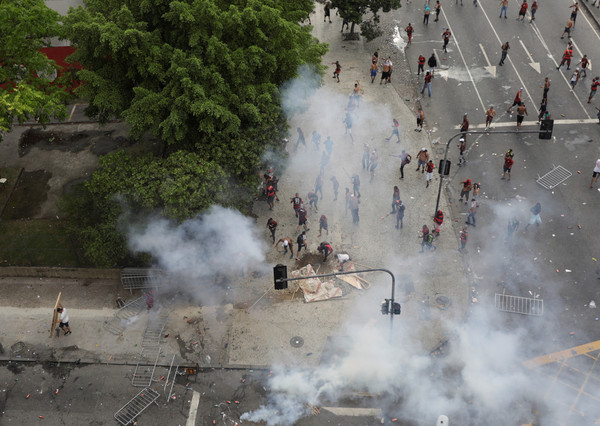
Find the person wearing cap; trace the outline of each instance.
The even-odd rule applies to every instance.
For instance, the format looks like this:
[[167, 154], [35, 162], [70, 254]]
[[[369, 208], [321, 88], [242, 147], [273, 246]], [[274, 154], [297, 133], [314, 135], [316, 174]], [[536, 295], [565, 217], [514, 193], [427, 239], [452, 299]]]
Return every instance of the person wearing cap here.
[[459, 157], [458, 166], [466, 165], [465, 153], [466, 149], [466, 141], [464, 137], [460, 137], [458, 146], [459, 150]]
[[573, 91], [578, 81], [580, 76], [580, 72], [578, 67], [577, 67], [572, 75], [570, 80], [570, 84], [572, 88]]
[[512, 114], [512, 113], [511, 109], [516, 105], [518, 106], [522, 104], [522, 94], [523, 88], [521, 87], [517, 92], [514, 99], [513, 103], [507, 110], [508, 113]]
[[496, 112], [493, 106], [490, 106], [488, 110], [486, 110], [486, 119], [485, 123], [486, 129], [491, 127], [491, 124], [493, 119], [496, 115]]
[[426, 148], [423, 147], [417, 156], [418, 164], [416, 171], [420, 171], [419, 170], [420, 167], [423, 174], [424, 173], [425, 167], [429, 159], [429, 155]]

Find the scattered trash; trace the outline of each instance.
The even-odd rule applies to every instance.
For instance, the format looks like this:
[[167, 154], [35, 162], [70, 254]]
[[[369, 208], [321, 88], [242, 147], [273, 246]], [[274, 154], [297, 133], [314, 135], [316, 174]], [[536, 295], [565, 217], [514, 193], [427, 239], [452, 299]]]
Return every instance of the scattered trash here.
[[592, 308], [596, 308], [596, 305], [594, 300], [591, 300], [589, 304], [589, 307]]
[[234, 401], [235, 404], [239, 404], [239, 401]]
[[581, 174], [581, 171], [578, 170], [577, 173], [580, 174]]
[[45, 417], [40, 415], [39, 418], [42, 419]]
[[59, 393], [59, 389], [56, 389], [55, 394], [58, 394]]
[[28, 395], [24, 398], [29, 399], [30, 398], [30, 394], [26, 394]]
[[566, 269], [565, 268], [565, 272], [569, 273], [573, 271], [572, 270]]
[[582, 226], [578, 224], [577, 226], [580, 230], [582, 227]]
[[575, 336], [575, 332], [571, 331], [569, 334], [573, 336], [574, 334]]

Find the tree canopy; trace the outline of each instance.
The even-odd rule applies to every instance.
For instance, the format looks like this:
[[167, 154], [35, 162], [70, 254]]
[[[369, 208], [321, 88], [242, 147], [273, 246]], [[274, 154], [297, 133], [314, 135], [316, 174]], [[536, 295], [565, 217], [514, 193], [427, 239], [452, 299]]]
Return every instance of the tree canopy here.
[[[361, 33], [369, 42], [382, 34], [379, 24], [380, 20], [379, 13], [382, 12], [386, 13], [401, 7], [401, 0], [331, 0], [332, 7], [337, 8], [339, 15], [351, 24], [351, 33], [354, 29], [354, 25], [358, 24], [361, 25]], [[368, 19], [363, 18], [367, 15]]]
[[9, 131], [15, 119], [21, 123], [33, 118], [44, 124], [48, 123], [52, 117], [65, 118], [67, 114], [65, 102], [69, 94], [51, 80], [57, 73], [57, 66], [39, 50], [49, 45], [49, 38], [60, 35], [59, 15], [45, 5], [44, 0], [0, 0], [0, 141], [4, 132]]
[[[98, 266], [110, 266], [128, 257], [118, 219], [127, 212], [134, 214], [154, 211], [177, 220], [193, 216], [215, 203], [239, 206], [255, 193], [259, 166], [266, 150], [279, 148], [281, 139], [287, 131], [286, 117], [280, 103], [280, 87], [295, 76], [300, 65], [309, 65], [321, 74], [320, 59], [327, 47], [312, 37], [310, 28], [299, 24], [314, 7], [311, 0], [85, 0], [85, 6], [70, 10], [64, 21], [67, 36], [77, 50], [72, 58], [84, 68], [77, 74], [84, 83], [77, 90], [89, 103], [87, 114], [105, 121], [115, 117], [124, 119], [131, 127], [131, 135], [134, 140], [149, 132], [162, 141], [165, 148], [161, 155], [146, 153], [115, 153], [103, 158], [99, 169], [85, 185], [63, 202], [63, 209], [73, 220], [73, 229], [84, 246], [87, 256]], [[79, 209], [94, 213], [87, 215], [76, 213]]]

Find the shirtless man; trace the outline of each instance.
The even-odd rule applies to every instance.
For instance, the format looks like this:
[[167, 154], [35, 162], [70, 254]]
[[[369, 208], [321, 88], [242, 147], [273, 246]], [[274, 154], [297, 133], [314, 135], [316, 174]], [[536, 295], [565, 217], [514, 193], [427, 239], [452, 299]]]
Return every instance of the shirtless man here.
[[491, 124], [493, 119], [496, 115], [496, 112], [493, 106], [490, 106], [488, 110], [486, 110], [486, 121], [485, 126], [486, 124], [486, 129], [491, 127]]
[[423, 128], [424, 116], [424, 112], [421, 107], [420, 109], [419, 107], [417, 114], [417, 128], [414, 130], [421, 132]]
[[512, 110], [510, 109], [516, 105], [518, 106], [522, 104], [522, 94], [523, 88], [520, 88], [517, 92], [514, 99], [513, 104], [507, 109], [507, 113], [512, 114]]
[[525, 115], [528, 115], [527, 110], [523, 102], [517, 108], [517, 130], [521, 129], [521, 124], [523, 120]]
[[273, 246], [276, 247], [280, 244], [278, 243], [283, 243], [284, 253], [282, 254], [287, 254], [288, 248], [289, 248], [291, 254], [290, 255], [290, 259], [292, 259], [294, 255], [293, 250], [293, 243], [291, 239], [287, 237], [279, 240], [278, 239], [277, 243]]

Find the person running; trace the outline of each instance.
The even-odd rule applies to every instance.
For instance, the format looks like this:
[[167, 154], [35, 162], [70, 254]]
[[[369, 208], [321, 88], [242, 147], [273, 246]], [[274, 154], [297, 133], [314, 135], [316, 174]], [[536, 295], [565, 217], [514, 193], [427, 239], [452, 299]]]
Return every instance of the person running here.
[[466, 165], [465, 153], [466, 151], [466, 141], [464, 137], [460, 137], [458, 145], [459, 151], [459, 157], [458, 166], [461, 167], [462, 165]]
[[543, 98], [547, 98], [548, 93], [551, 85], [551, 80], [547, 77], [545, 77], [543, 86], [541, 86], [543, 89]]
[[462, 254], [466, 254], [467, 253], [466, 246], [468, 239], [468, 231], [466, 227], [463, 227], [463, 228], [460, 234], [460, 248], [458, 249]]
[[424, 112], [420, 106], [417, 112], [417, 128], [414, 130], [421, 132], [423, 128], [424, 118]]
[[308, 224], [307, 226], [308, 221], [307, 216], [307, 211], [305, 208], [301, 207], [298, 211], [298, 224], [296, 232], [298, 232], [303, 225], [305, 231], [309, 231]]
[[276, 193], [274, 185], [271, 182], [267, 187], [266, 191], [267, 195], [267, 200], [269, 207], [270, 210], [273, 210]]
[[463, 203], [463, 197], [465, 206], [468, 203], [470, 191], [473, 189], [473, 185], [470, 178], [466, 180], [462, 182], [461, 182], [463, 186], [460, 193], [460, 197], [459, 202]]
[[401, 158], [401, 162], [400, 171], [401, 175], [400, 179], [404, 179], [404, 169], [405, 165], [410, 164], [410, 163], [412, 159], [411, 155], [409, 154], [404, 150], [402, 150], [402, 153], [400, 157]]
[[438, 210], [435, 214], [433, 219], [435, 226], [436, 229], [439, 229], [443, 223], [444, 219], [444, 215], [442, 211], [440, 210]]
[[571, 37], [571, 30], [573, 26], [573, 22], [572, 18], [569, 18], [566, 24], [563, 32], [561, 36], [561, 39], [564, 39], [564, 35], [567, 34], [569, 40]]
[[534, 0], [531, 6], [531, 15], [530, 24], [534, 19], [535, 21], [535, 15], [538, 9], [538, 4], [537, 0]]
[[327, 136], [327, 138], [324, 143], [325, 149], [329, 156], [331, 156], [332, 152], [333, 142], [330, 138], [330, 136]]
[[435, 166], [432, 160], [429, 160], [426, 164], [425, 168], [426, 170], [426, 188], [428, 188], [433, 177], [433, 172], [435, 168]]
[[378, 159], [379, 159], [377, 151], [374, 148], [371, 153], [369, 161], [370, 163], [369, 172], [370, 170], [371, 182], [374, 178], [375, 172], [375, 170], [378, 165]]
[[321, 135], [315, 130], [313, 130], [312, 135], [312, 141], [315, 147], [315, 151], [319, 151], [320, 147]]
[[272, 235], [273, 243], [275, 243], [275, 235], [278, 224], [273, 218], [269, 218], [266, 226], [270, 231]]
[[297, 218], [298, 216], [298, 212], [299, 210], [302, 206], [303, 201], [301, 197], [300, 197], [298, 193], [296, 193], [294, 197], [290, 199], [292, 200], [289, 202], [293, 204], [293, 208]]
[[427, 88], [428, 92], [428, 96], [431, 97], [431, 84], [432, 76], [430, 72], [427, 72], [425, 76], [424, 83], [421, 93], [423, 95], [426, 88]]
[[352, 127], [353, 123], [352, 115], [350, 111], [347, 111], [344, 121], [345, 125], [345, 135], [349, 135], [351, 140], [351, 143], [353, 143]]
[[378, 64], [376, 62], [372, 62], [370, 70], [371, 79], [372, 85], [377, 75], [378, 68]]
[[512, 116], [512, 109], [515, 105], [520, 106], [522, 103], [522, 91], [525, 90], [521, 87], [516, 93], [514, 100], [513, 99], [513, 104], [507, 109], [507, 113], [511, 114]]
[[578, 67], [577, 67], [571, 77], [570, 82], [570, 83], [572, 90], [573, 91], [580, 77], [580, 72]]
[[338, 60], [337, 62], [331, 63], [336, 65], [335, 71], [334, 69], [333, 73], [333, 78], [337, 78], [337, 81], [339, 84], [340, 80], [340, 75], [342, 67]]
[[538, 203], [530, 209], [531, 215], [530, 219], [528, 224], [526, 225], [525, 230], [527, 230], [529, 226], [535, 223], [538, 228], [541, 223], [541, 219], [540, 215], [541, 211], [541, 205], [538, 201]]
[[327, 242], [322, 242], [319, 246], [317, 250], [321, 253], [324, 254], [323, 262], [326, 262], [327, 260], [328, 255], [332, 253], [333, 251], [331, 244]]
[[500, 11], [500, 16], [499, 16], [501, 19], [503, 12], [504, 14], [504, 18], [507, 19], [507, 9], [509, 1], [507, 0], [500, 0], [500, 5], [499, 3]]
[[327, 1], [324, 6], [324, 22], [326, 22], [328, 18], [329, 19], [329, 23], [332, 23], [330, 16], [331, 9], [331, 5], [329, 1]]
[[399, 200], [396, 209], [396, 229], [400, 229], [403, 228], [403, 220], [405, 211], [405, 207], [401, 200]]
[[520, 130], [522, 122], [523, 122], [525, 115], [528, 115], [528, 113], [524, 103], [521, 103], [517, 108], [517, 130]]
[[390, 213], [391, 214], [395, 213], [395, 212], [400, 200], [400, 194], [398, 186], [394, 186], [393, 190], [392, 203], [392, 209]]
[[581, 65], [581, 69], [580, 74], [581, 72], [581, 77], [587, 77], [587, 66], [589, 65], [589, 61], [587, 57], [588, 56], [584, 54], [581, 60], [575, 65]]
[[527, 0], [523, 0], [519, 11], [519, 15], [517, 19], [523, 21], [525, 17], [528, 7], [528, 5]]
[[424, 74], [424, 67], [426, 60], [426, 58], [422, 55], [420, 55], [418, 59], [418, 71], [417, 75], [418, 77], [421, 73], [422, 71]]
[[507, 57], [508, 51], [510, 48], [509, 42], [507, 40], [501, 47], [502, 52], [501, 55], [501, 59], [499, 63], [499, 67], [500, 66], [504, 65], [504, 61], [505, 61]]
[[[478, 204], [477, 205], [477, 200], [474, 196], [471, 201], [471, 205], [469, 211], [466, 222], [465, 223], [474, 227], [476, 227], [476, 216]], [[471, 222], [472, 219], [472, 224]]]
[[488, 110], [486, 110], [486, 118], [485, 125], [486, 129], [489, 129], [491, 126], [493, 118], [495, 117], [497, 113], [496, 112], [493, 106], [490, 106]]
[[291, 252], [290, 257], [291, 260], [294, 256], [293, 247], [293, 243], [291, 239], [286, 237], [279, 240], [277, 242], [274, 246], [277, 247], [281, 242], [284, 249], [283, 255], [287, 254], [289, 248], [290, 254]]
[[440, 0], [436, 0], [436, 3], [434, 7], [435, 13], [436, 18], [435, 16], [434, 22], [438, 22], [439, 20], [439, 15], [441, 11], [441, 4]]
[[332, 181], [334, 196], [334, 200], [332, 201], [337, 201], [338, 196], [339, 184], [339, 183], [335, 176], [332, 176], [330, 179], [331, 183]]
[[502, 180], [506, 179], [505, 178], [506, 174], [508, 174], [508, 181], [512, 180], [511, 179], [511, 173], [512, 167], [514, 164], [512, 150], [509, 150], [505, 155], [504, 159], [503, 172], [501, 179]]
[[561, 68], [566, 62], [567, 65], [567, 70], [570, 70], [570, 66], [572, 57], [573, 55], [573, 51], [571, 47], [570, 46], [564, 51], [563, 56], [561, 62], [557, 68], [557, 70]]
[[592, 80], [591, 85], [590, 92], [587, 103], [591, 103], [592, 98], [595, 96], [598, 89], [598, 87], [600, 84], [600, 77], [597, 76]]
[[442, 33], [443, 43], [443, 50], [446, 54], [447, 52], [447, 46], [449, 42], [451, 35], [451, 33], [449, 29], [447, 28], [443, 29], [446, 30]]
[[517, 218], [513, 216], [512, 218], [508, 220], [507, 229], [507, 235], [505, 239], [505, 243], [507, 243], [511, 240], [512, 236], [518, 229], [520, 224]]
[[387, 86], [390, 70], [390, 61], [389, 63], [387, 59], [385, 59], [383, 65], [382, 73], [380, 81], [380, 85], [385, 81]]
[[593, 188], [593, 184], [597, 182], [600, 177], [600, 159], [598, 159], [593, 170], [593, 172], [592, 179], [590, 183], [590, 188]]
[[397, 139], [397, 143], [400, 143], [399, 130], [399, 123], [397, 119], [395, 118], [393, 118], [393, 125], [392, 123], [393, 130], [391, 136], [385, 139], [388, 141], [395, 135], [396, 135]]
[[407, 45], [411, 43], [414, 30], [410, 22], [407, 27], [405, 29], [408, 39]]
[[429, 71], [433, 77], [435, 70], [435, 69], [437, 66], [437, 60], [434, 52], [431, 56], [428, 60]]
[[328, 221], [326, 215], [321, 215], [320, 219], [319, 220], [319, 232], [318, 236], [321, 237], [322, 231], [323, 230], [325, 230], [328, 236]]
[[424, 15], [423, 24], [428, 25], [430, 13], [431, 11], [428, 1], [427, 1], [424, 6]]
[[296, 152], [297, 151], [300, 144], [301, 144], [305, 147], [303, 148], [307, 148], [307, 147], [303, 131], [302, 130], [299, 126], [297, 129], [298, 137], [295, 148]]
[[423, 174], [424, 173], [425, 167], [429, 159], [429, 155], [426, 148], [422, 148], [418, 155], [417, 154], [418, 165], [416, 169], [417, 173], [419, 170], [420, 167]]

